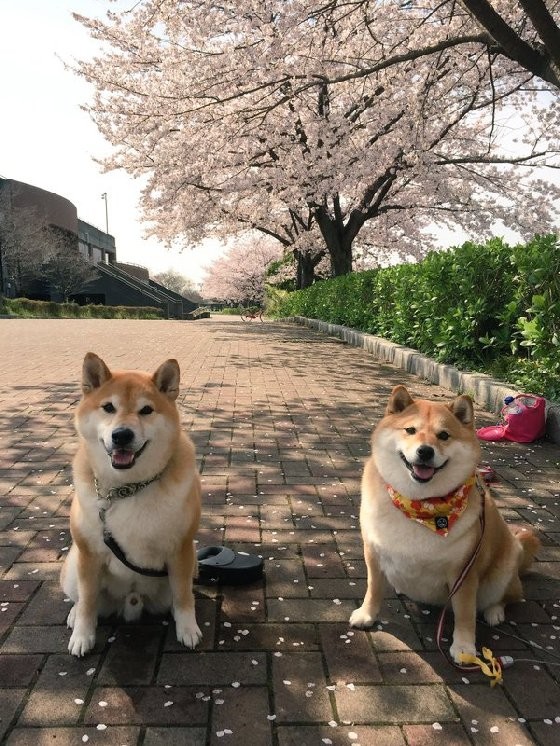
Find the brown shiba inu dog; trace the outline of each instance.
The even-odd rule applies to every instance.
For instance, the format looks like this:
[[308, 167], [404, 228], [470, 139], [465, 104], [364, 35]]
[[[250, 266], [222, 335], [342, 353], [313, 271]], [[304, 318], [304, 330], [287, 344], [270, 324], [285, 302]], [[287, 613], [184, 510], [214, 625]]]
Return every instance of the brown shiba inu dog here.
[[82, 397], [75, 418], [79, 439], [79, 447], [73, 463], [75, 495], [71, 506], [70, 525], [73, 543], [62, 569], [61, 584], [64, 591], [75, 603], [68, 616], [68, 626], [73, 628], [68, 648], [72, 655], [82, 656], [94, 646], [98, 615], [121, 613], [128, 622], [140, 617], [143, 608], [156, 614], [172, 610], [179, 642], [193, 648], [202, 636], [196, 621], [192, 586], [196, 568], [196, 556], [193, 542], [200, 518], [200, 486], [192, 441], [182, 432], [175, 402], [178, 394], [180, 373], [177, 361], [168, 359], [152, 375], [134, 371], [111, 371], [97, 355], [88, 352], [83, 362]]
[[[452, 587], [475, 550], [484, 527], [478, 555], [451, 601], [455, 619], [451, 654], [457, 663], [462, 653], [475, 655], [476, 610], [482, 612], [488, 624], [494, 625], [504, 621], [504, 604], [522, 598], [522, 588], [519, 575], [528, 568], [539, 546], [538, 540], [530, 530], [506, 526], [493, 500], [475, 474], [480, 457], [480, 447], [475, 433], [473, 405], [469, 397], [461, 395], [448, 405], [424, 400], [413, 400], [404, 386], [397, 386], [392, 393], [384, 416], [372, 435], [372, 455], [366, 464], [363, 476], [360, 519], [368, 577], [367, 591], [362, 606], [351, 613], [351, 626], [363, 628], [371, 626], [377, 617], [383, 598], [383, 574], [397, 591], [418, 602], [445, 605]], [[484, 502], [484, 524], [480, 519]]]

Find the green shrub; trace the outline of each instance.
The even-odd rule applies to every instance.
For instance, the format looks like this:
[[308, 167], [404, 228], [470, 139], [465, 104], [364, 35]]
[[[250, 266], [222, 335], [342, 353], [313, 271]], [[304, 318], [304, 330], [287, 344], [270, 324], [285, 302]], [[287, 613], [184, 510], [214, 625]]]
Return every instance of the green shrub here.
[[80, 317], [81, 307], [76, 303], [66, 303], [62, 304], [63, 310], [63, 314], [65, 317], [78, 318]]
[[81, 306], [75, 303], [56, 303], [49, 301], [39, 301], [22, 298], [6, 299], [6, 306], [8, 313], [19, 317], [36, 318], [115, 318], [156, 319], [164, 317], [164, 313], [161, 309], [153, 307], [138, 307], [91, 305]]
[[537, 236], [527, 244], [511, 247], [498, 238], [481, 245], [469, 242], [445, 252], [430, 252], [422, 262], [351, 274], [317, 283], [305, 290], [291, 293], [276, 302], [273, 312], [276, 316], [299, 315], [348, 326], [415, 348], [439, 361], [453, 364], [464, 369], [489, 372], [517, 387], [558, 399], [560, 394], [560, 249], [556, 235]]
[[46, 304], [40, 301], [36, 301], [24, 298], [16, 298], [14, 299], [6, 299], [6, 305], [10, 314], [25, 317], [33, 317], [31, 316], [44, 317], [46, 314]]
[[279, 309], [285, 301], [288, 295], [288, 291], [285, 289], [277, 287], [279, 286], [266, 285], [265, 311], [267, 315], [276, 316]]

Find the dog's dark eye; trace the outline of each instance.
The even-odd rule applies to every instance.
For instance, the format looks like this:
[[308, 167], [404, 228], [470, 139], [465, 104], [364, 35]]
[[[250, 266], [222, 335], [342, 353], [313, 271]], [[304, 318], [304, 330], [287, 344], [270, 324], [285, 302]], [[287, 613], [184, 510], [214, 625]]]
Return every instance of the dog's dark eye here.
[[437, 434], [437, 438], [444, 441], [448, 440], [449, 438], [450, 437], [448, 432], [446, 431], [442, 431]]
[[102, 409], [107, 413], [113, 413], [116, 411], [115, 408], [111, 402], [105, 403], [107, 404], [102, 405]]
[[152, 407], [148, 405], [147, 405], [143, 407], [142, 408], [139, 412], [140, 415], [148, 415], [152, 413], [154, 411]]
[[407, 427], [409, 428], [405, 428], [405, 432], [410, 435], [412, 435], [416, 433], [416, 428], [412, 427]]

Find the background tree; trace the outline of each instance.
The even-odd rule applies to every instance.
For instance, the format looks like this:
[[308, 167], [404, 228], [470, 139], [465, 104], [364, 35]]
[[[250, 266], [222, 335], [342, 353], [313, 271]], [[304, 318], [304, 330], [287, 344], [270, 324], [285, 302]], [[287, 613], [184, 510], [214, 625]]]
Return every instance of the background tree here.
[[[2, 290], [12, 296], [24, 294], [38, 281], [42, 280], [44, 264], [62, 251], [67, 249], [71, 240], [64, 232], [47, 224], [35, 208], [27, 207], [12, 208], [12, 195], [6, 190], [0, 190], [0, 247], [3, 285]], [[77, 238], [73, 237], [73, 247], [77, 253]]]
[[182, 274], [173, 269], [169, 269], [154, 275], [152, 279], [170, 290], [190, 299], [197, 302], [201, 300], [202, 298], [194, 282]]
[[[558, 164], [549, 158], [559, 149], [550, 136], [551, 114], [527, 86], [533, 76], [504, 54], [490, 58], [479, 32], [464, 35], [460, 44], [448, 44], [450, 33], [473, 29], [471, 15], [455, 12], [456, 4], [439, 3], [432, 13], [412, 2], [328, 2], [312, 9], [308, 3], [286, 3], [279, 0], [231, 0], [224, 3], [144, 0], [125, 13], [112, 15], [107, 22], [81, 20], [108, 47], [111, 51], [79, 69], [97, 88], [91, 111], [100, 129], [116, 149], [106, 166], [123, 167], [134, 175], [149, 174], [141, 205], [157, 236], [170, 240], [180, 235], [192, 241], [210, 234], [233, 234], [250, 227], [267, 232], [295, 252], [329, 253], [333, 275], [351, 271], [354, 247], [360, 243], [399, 255], [421, 256], [429, 244], [429, 228], [435, 224], [463, 228], [480, 238], [493, 234], [497, 220], [527, 236], [549, 224], [557, 189], [532, 175], [534, 167]], [[517, 106], [517, 132], [503, 145], [506, 121]], [[435, 38], [431, 55], [409, 53]], [[320, 243], [310, 244], [309, 238], [320, 232]], [[290, 237], [295, 222], [300, 232]]]
[[[303, 205], [300, 209], [284, 204], [281, 200], [272, 198], [270, 185], [266, 183], [247, 195], [247, 199], [236, 204], [235, 211], [229, 215], [230, 219], [222, 226], [222, 231], [232, 232], [232, 225], [238, 226], [233, 232], [237, 233], [241, 226], [244, 230], [248, 227], [277, 241], [282, 248], [288, 265], [293, 267], [293, 276], [295, 287], [301, 289], [310, 286], [316, 280], [317, 268], [324, 258], [326, 253], [312, 209], [309, 205]], [[263, 201], [263, 193], [269, 198]], [[225, 207], [221, 205], [222, 213]]]
[[233, 246], [226, 254], [215, 261], [208, 269], [203, 285], [202, 293], [205, 299], [215, 299], [246, 306], [262, 306], [264, 302], [267, 276], [267, 270], [270, 264], [280, 258], [281, 252], [280, 248], [273, 243], [262, 238], [257, 238], [249, 235]]
[[64, 302], [68, 302], [71, 295], [81, 289], [88, 282], [96, 278], [98, 273], [94, 266], [84, 258], [76, 251], [71, 251], [66, 248], [50, 258], [43, 266], [43, 275], [53, 289], [62, 295]]

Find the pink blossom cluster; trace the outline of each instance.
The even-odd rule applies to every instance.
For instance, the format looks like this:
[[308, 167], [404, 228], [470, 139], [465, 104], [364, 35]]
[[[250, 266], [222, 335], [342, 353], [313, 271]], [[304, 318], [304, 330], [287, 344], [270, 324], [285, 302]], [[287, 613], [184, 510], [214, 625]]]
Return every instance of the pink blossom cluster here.
[[271, 262], [281, 258], [282, 252], [281, 248], [276, 242], [248, 235], [233, 245], [226, 254], [218, 259], [209, 267], [203, 284], [202, 293], [204, 298], [221, 300], [244, 306], [260, 306], [264, 305], [266, 278], [266, 272]]

